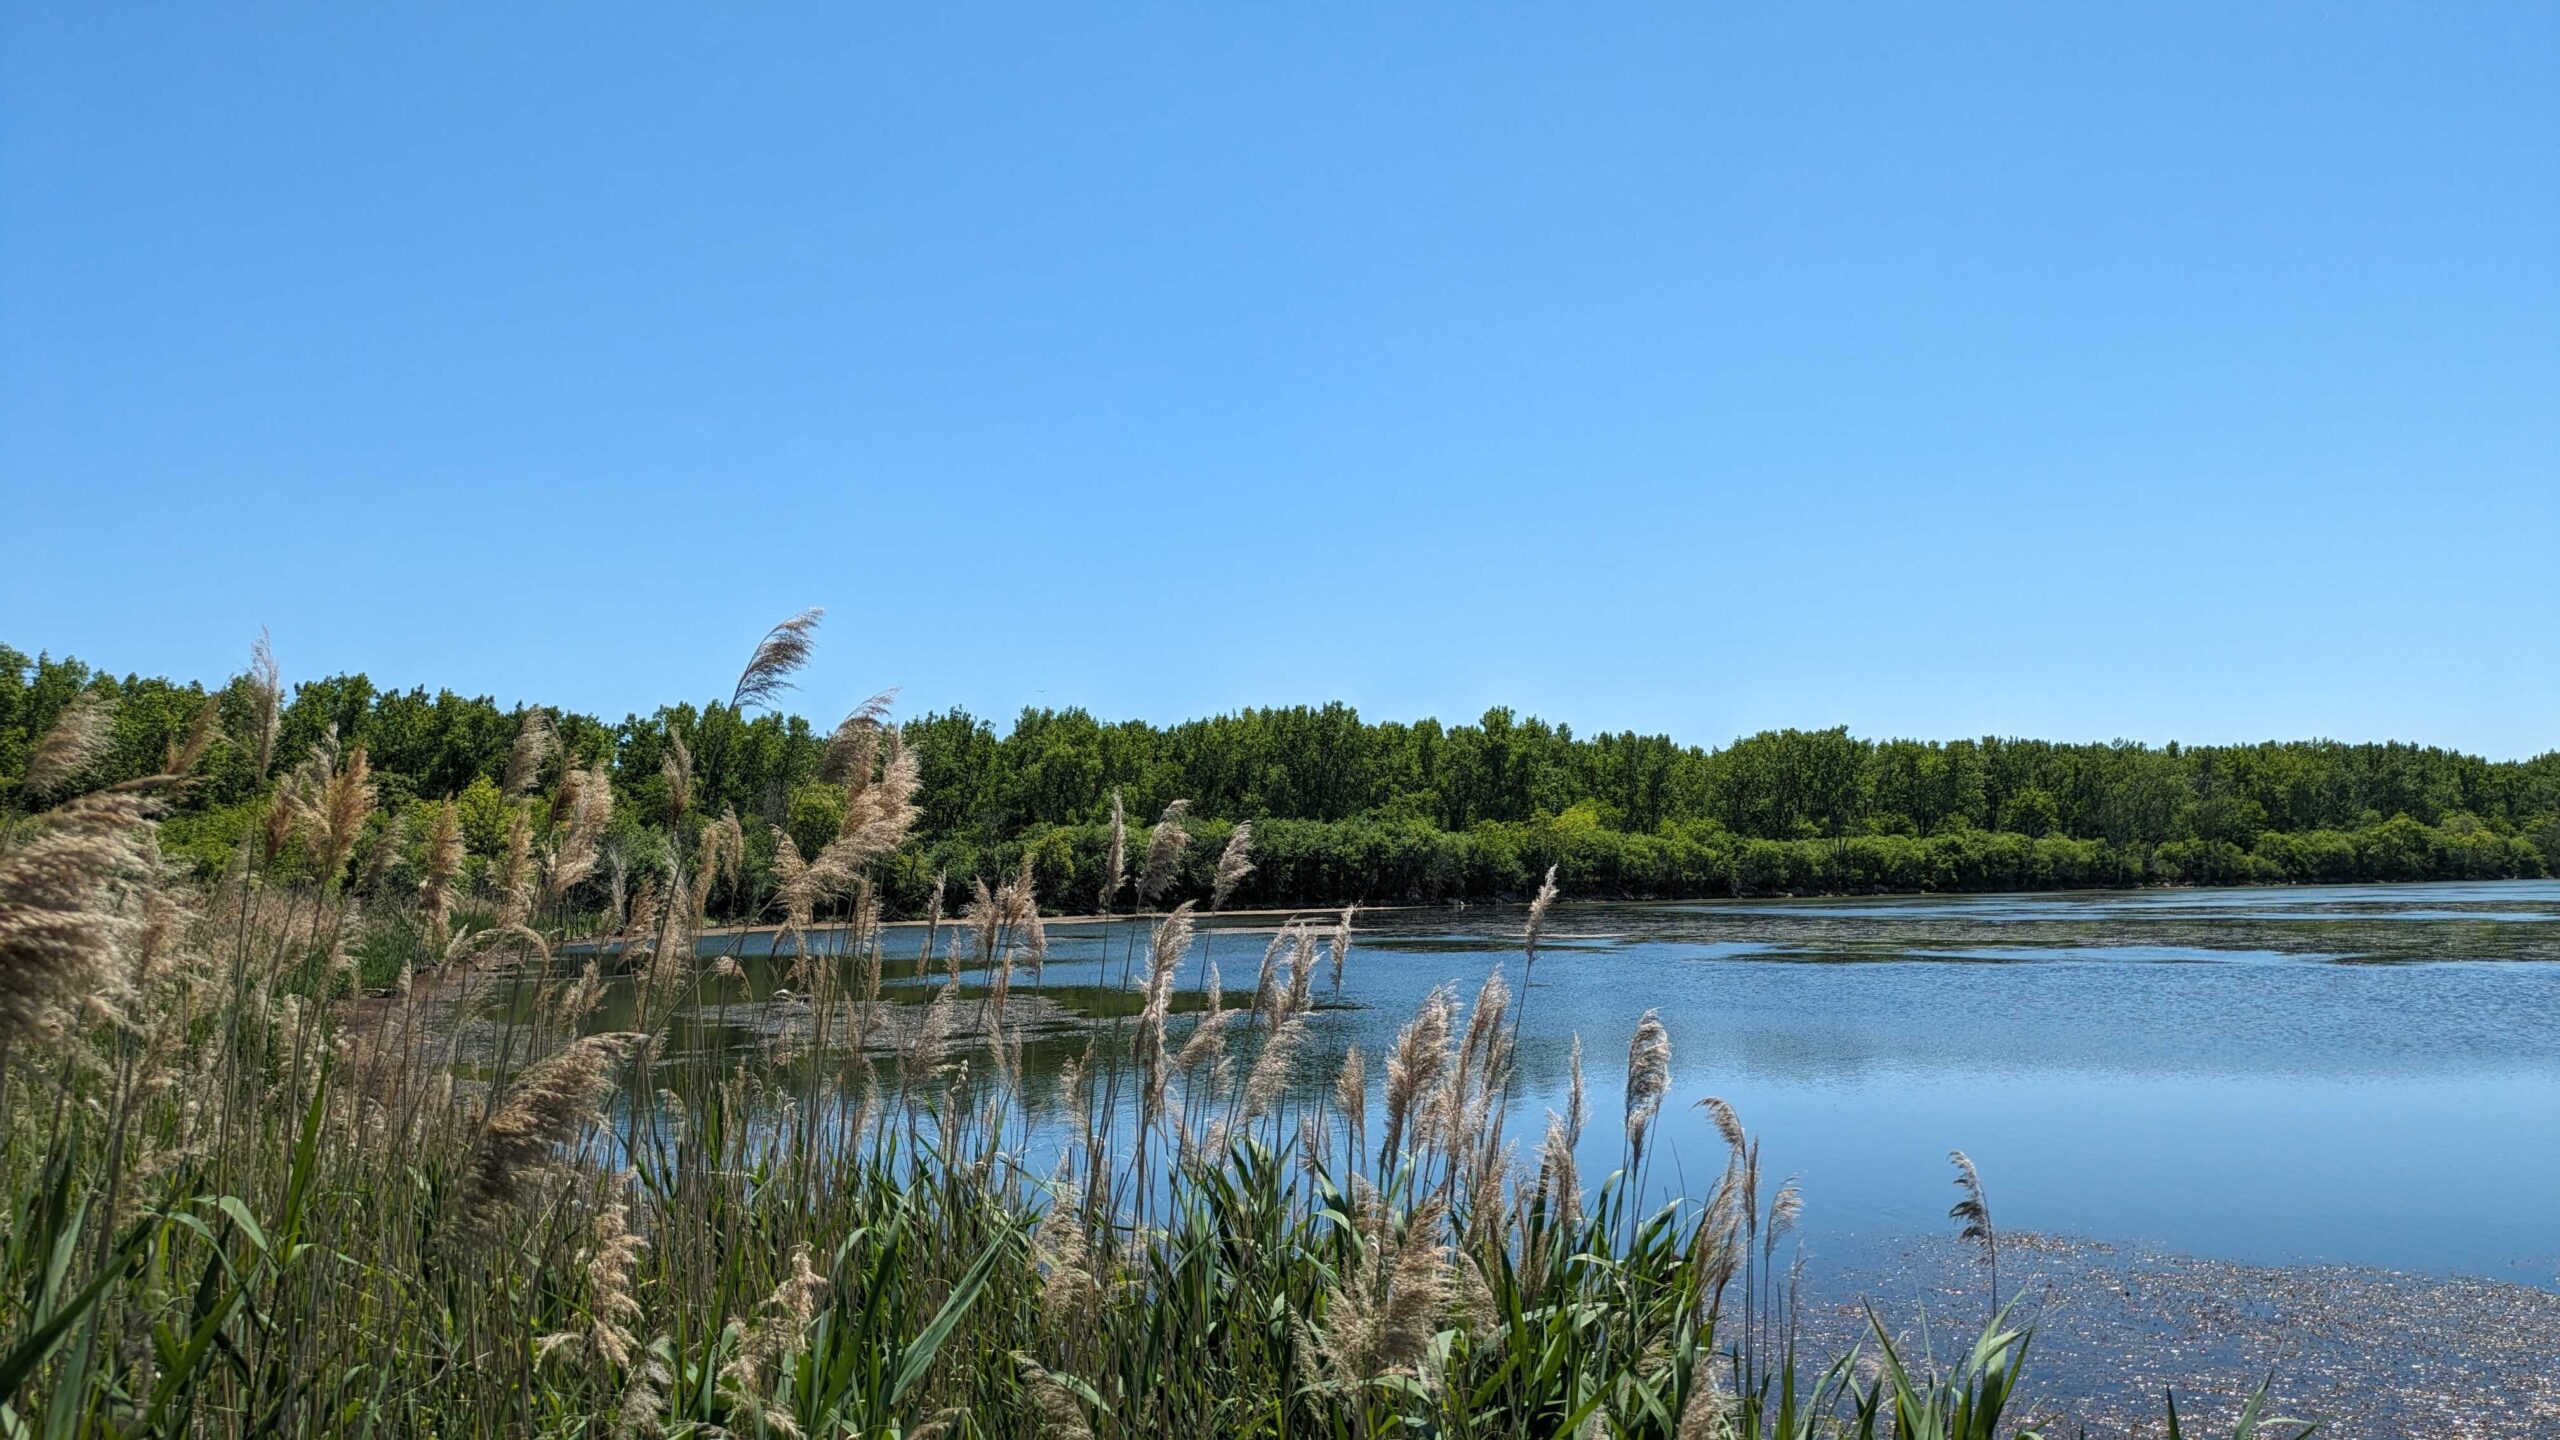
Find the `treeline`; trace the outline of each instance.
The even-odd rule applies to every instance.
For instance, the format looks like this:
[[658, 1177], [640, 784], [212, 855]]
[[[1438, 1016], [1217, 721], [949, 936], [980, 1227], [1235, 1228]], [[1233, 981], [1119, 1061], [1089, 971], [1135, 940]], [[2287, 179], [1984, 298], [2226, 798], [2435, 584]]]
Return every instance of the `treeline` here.
[[[920, 765], [919, 826], [885, 880], [893, 911], [921, 905], [935, 875], [992, 876], [1031, 854], [1044, 898], [1066, 911], [1093, 907], [1115, 791], [1141, 826], [1174, 798], [1193, 802], [1192, 888], [1205, 891], [1210, 860], [1233, 821], [1254, 821], [1258, 867], [1231, 904], [1387, 903], [1521, 895], [1551, 863], [1575, 895], [1677, 896], [2535, 876], [2560, 857], [2560, 752], [2508, 763], [2425, 746], [2311, 741], [2219, 746], [1859, 739], [1842, 729], [1762, 732], [1714, 750], [1631, 733], [1586, 736], [1499, 708], [1470, 725], [1365, 721], [1347, 706], [1258, 709], [1170, 726], [1100, 721], [1082, 710], [1024, 710], [1006, 733], [959, 710], [925, 715], [900, 726]], [[83, 690], [116, 700], [113, 741], [95, 767], [102, 781], [153, 772], [213, 697], [223, 729], [163, 834], [170, 852], [208, 872], [235, 863], [256, 831], [279, 765], [328, 740], [365, 749], [382, 804], [369, 839], [385, 848], [377, 874], [414, 866], [423, 804], [454, 797], [475, 865], [504, 845], [509, 806], [502, 785], [523, 712], [448, 691], [382, 691], [360, 674], [301, 682], [266, 727], [260, 689], [245, 678], [217, 687], [106, 673], [0, 646], [0, 810], [25, 808], [17, 791], [35, 741]], [[764, 908], [776, 825], [812, 854], [836, 832], [843, 798], [819, 773], [833, 722], [721, 703], [673, 705], [617, 721], [553, 711], [561, 746], [534, 790], [536, 804], [567, 768], [605, 764], [617, 798], [603, 875], [644, 874], [661, 862], [676, 807], [666, 765], [672, 737], [687, 751], [693, 814], [736, 813], [748, 838], [747, 864], [713, 899], [730, 916]], [[240, 737], [272, 735], [266, 757]]]

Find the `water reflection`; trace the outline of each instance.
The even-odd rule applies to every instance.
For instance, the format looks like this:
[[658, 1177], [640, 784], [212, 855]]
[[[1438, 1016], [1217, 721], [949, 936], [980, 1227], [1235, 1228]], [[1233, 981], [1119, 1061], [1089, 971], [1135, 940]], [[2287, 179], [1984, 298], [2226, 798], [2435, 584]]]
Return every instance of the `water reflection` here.
[[[1732, 1101], [1766, 1143], [1769, 1168], [1804, 1177], [1809, 1249], [1840, 1255], [1941, 1225], [1945, 1150], [1961, 1145], [1980, 1162], [2005, 1223], [2266, 1264], [2318, 1259], [2553, 1282], [2560, 1235], [2560, 971], [2560, 884], [2515, 883], [1836, 901], [1560, 905], [1523, 1001], [1516, 1135], [1534, 1136], [1542, 1110], [1560, 1104], [1573, 1037], [1581, 1036], [1595, 1099], [1618, 1092], [1626, 1040], [1645, 1010], [1659, 1009], [1674, 1040], [1675, 1103], [1663, 1112], [1656, 1186], [1670, 1190], [1721, 1163], [1716, 1139], [1686, 1102], [1712, 1092]], [[1496, 964], [1520, 988], [1519, 910], [1364, 913], [1342, 992], [1314, 1014], [1298, 1087], [1314, 1098], [1350, 1044], [1376, 1057], [1434, 985], [1453, 980], [1467, 997]], [[1054, 924], [1042, 983], [1017, 977], [1009, 1004], [1039, 1017], [1023, 1063], [1036, 1109], [1059, 1063], [1131, 1015], [1144, 924]], [[769, 935], [710, 937], [702, 952], [738, 956], [744, 976], [717, 983], [679, 1019], [670, 1049], [679, 1056], [750, 1054], [789, 1033], [795, 1005]], [[1278, 918], [1253, 916], [1205, 925], [1178, 1009], [1198, 1010], [1208, 963], [1246, 992]], [[892, 929], [884, 993], [907, 1003], [925, 1000], [944, 962], [916, 976], [914, 931]], [[1589, 1175], [1614, 1165], [1620, 1143], [1602, 1099], [1582, 1156]], [[631, 1024], [628, 986], [609, 996], [596, 1028]], [[987, 975], [963, 971], [958, 1006], [983, 1006]]]

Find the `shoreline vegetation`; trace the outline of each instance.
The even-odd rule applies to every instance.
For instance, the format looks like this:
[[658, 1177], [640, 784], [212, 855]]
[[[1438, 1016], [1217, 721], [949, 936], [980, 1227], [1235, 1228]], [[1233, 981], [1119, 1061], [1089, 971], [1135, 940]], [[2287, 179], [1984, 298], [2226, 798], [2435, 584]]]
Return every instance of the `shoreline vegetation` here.
[[[1757, 1139], [1712, 1090], [1675, 1072], [1671, 1035], [1648, 1013], [1628, 1038], [1624, 1095], [1586, 1095], [1577, 1039], [1570, 1099], [1537, 1133], [1508, 1134], [1517, 1007], [1505, 968], [1433, 989], [1384, 1052], [1308, 1074], [1308, 1014], [1358, 957], [1356, 910], [1281, 927], [1250, 989], [1206, 977], [1204, 1008], [1179, 1007], [1203, 919], [1262, 894], [1286, 822], [1200, 820], [1178, 795], [1136, 818], [1114, 791], [1087, 870], [1075, 843], [931, 840], [932, 771], [952, 758], [868, 702], [779, 771], [745, 759], [795, 732], [766, 713], [810, 654], [814, 611], [768, 633], [728, 699], [622, 740], [573, 717], [487, 712], [488, 744], [410, 750], [401, 704], [285, 687], [262, 642], [246, 675], [213, 694], [89, 682], [34, 705], [69, 669], [13, 670], [0, 869], [0, 1436], [116, 1436], [984, 1437], [1566, 1435], [1648, 1440], [2028, 1440], [2031, 1331], [1985, 1178], [1958, 1152], [1950, 1229], [1979, 1258], [1976, 1279], [1921, 1316], [1872, 1310], [1851, 1349], [1803, 1350], [1792, 1234], [1807, 1197], [1760, 1170]], [[1034, 1101], [1020, 1048], [1044, 980], [1049, 910], [1133, 915], [1119, 1011]], [[736, 967], [698, 944], [717, 915], [779, 915], [793, 966], [788, 1022], [692, 1064], [665, 1060], [668, 1037]], [[1644, 1209], [1663, 1107], [1702, 1107], [1726, 1152], [1707, 1191]], [[470, 1055], [427, 997], [474, 975], [543, 977]], [[1569, 851], [1533, 878], [1517, 973], [1527, 998]], [[2542, 770], [2429, 760], [2505, 793], [2502, 820], [2539, 801]], [[1586, 1182], [1575, 1150], [1596, 1105], [1619, 1106], [1618, 1162]], [[921, 885], [927, 943], [886, 945], [881, 917], [901, 885]], [[2213, 1433], [2294, 1440], [2260, 1389]], [[629, 1028], [597, 1034], [596, 1007], [627, 978]], [[940, 974], [922, 1004], [884, 993], [883, 974]], [[1012, 857], [1011, 871], [915, 872], [963, 854]], [[380, 969], [392, 997], [346, 1003]]]
[[[1334, 706], [1250, 711], [1167, 727], [1099, 721], [1079, 710], [1025, 710], [1007, 735], [958, 710], [926, 715], [893, 727], [915, 774], [913, 826], [874, 874], [884, 917], [921, 918], [944, 896], [1029, 870], [1057, 912], [1083, 912], [1109, 857], [1111, 807], [1148, 818], [1180, 798], [1202, 847], [1178, 860], [1170, 894], [1204, 900], [1214, 888], [1213, 857], [1237, 823], [1251, 823], [1257, 865], [1232, 898], [1239, 908], [1299, 909], [1528, 899], [1549, 867], [1577, 898], [1665, 899], [2524, 878], [2550, 874], [2560, 856], [2560, 752], [2501, 762], [2418, 745], [2303, 741], [2243, 746], [1871, 741], [1838, 730], [1761, 732], [1714, 751], [1633, 733], [1587, 737], [1497, 708], [1472, 725], [1374, 723]], [[686, 821], [735, 815], [741, 853], [711, 884], [707, 913], [729, 923], [772, 918], [783, 886], [777, 838], [815, 855], [843, 828], [841, 735], [774, 708], [783, 698], [673, 705], [618, 721], [423, 690], [382, 692], [361, 674], [302, 682], [288, 696], [263, 643], [251, 671], [217, 686], [113, 675], [0, 646], [0, 802], [18, 806], [37, 743], [75, 705], [98, 707], [104, 727], [88, 778], [103, 784], [145, 777], [200, 724], [214, 732], [199, 773], [162, 820], [162, 849], [209, 881], [261, 827], [297, 771], [273, 762], [325, 743], [362, 752], [380, 803], [354, 840], [353, 865], [410, 885], [423, 873], [433, 819], [449, 801], [468, 887], [504, 866], [518, 798], [536, 834], [553, 826], [575, 783], [605, 786], [613, 814], [593, 838], [598, 863], [572, 897], [606, 917], [626, 906], [633, 876], [666, 871], [664, 832]], [[846, 723], [882, 724], [886, 695], [858, 705]]]

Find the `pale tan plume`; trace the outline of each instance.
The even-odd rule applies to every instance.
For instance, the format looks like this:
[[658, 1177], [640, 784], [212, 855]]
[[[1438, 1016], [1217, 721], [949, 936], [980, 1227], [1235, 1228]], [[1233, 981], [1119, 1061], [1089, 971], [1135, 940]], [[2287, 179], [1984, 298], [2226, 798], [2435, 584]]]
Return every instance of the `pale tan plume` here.
[[393, 860], [404, 850], [407, 839], [408, 815], [395, 811], [387, 819], [368, 849], [356, 883], [358, 889], [369, 895], [377, 894]]
[[848, 784], [845, 809], [836, 839], [823, 848], [811, 865], [819, 872], [824, 893], [839, 893], [869, 864], [897, 850], [905, 842], [918, 813], [913, 802], [921, 779], [916, 755], [906, 747], [896, 730], [884, 732], [885, 756], [877, 778], [861, 773]]
[[526, 706], [520, 721], [517, 734], [511, 746], [502, 786], [503, 793], [511, 797], [530, 793], [539, 783], [541, 770], [560, 752], [560, 741], [549, 713], [543, 706]]
[[219, 695], [207, 694], [183, 737], [170, 741], [165, 756], [164, 773], [173, 776], [186, 776], [193, 772], [215, 740], [221, 738]]
[[1285, 995], [1279, 1003], [1280, 1015], [1285, 1018], [1303, 1015], [1312, 1008], [1311, 983], [1318, 953], [1317, 942], [1312, 928], [1303, 925], [1298, 928], [1291, 954], [1289, 984]]
[[1278, 982], [1278, 966], [1284, 949], [1292, 944], [1298, 932], [1298, 922], [1294, 920], [1275, 931], [1262, 958], [1251, 1011], [1256, 1023], [1277, 1023], [1283, 993]]
[[808, 663], [814, 644], [814, 633], [824, 614], [823, 608], [811, 607], [774, 626], [760, 642], [738, 680], [730, 704], [734, 710], [750, 705], [769, 704], [794, 686], [793, 676]]
[[1544, 879], [1529, 908], [1526, 928], [1524, 949], [1527, 965], [1533, 966], [1539, 942], [1543, 933], [1548, 912], [1558, 897], [1558, 888], [1556, 882], [1557, 866], [1551, 864], [1546, 871]]
[[933, 878], [922, 941], [914, 973], [919, 978], [923, 975], [932, 958], [939, 928], [943, 917], [948, 875], [938, 871]]
[[1625, 1125], [1632, 1156], [1640, 1158], [1648, 1131], [1669, 1088], [1671, 1044], [1657, 1011], [1647, 1010], [1630, 1041], [1625, 1101]]
[[125, 888], [148, 871], [155, 859], [148, 797], [135, 791], [106, 791], [78, 797], [37, 817], [35, 834], [0, 853], [0, 1048], [51, 1033], [82, 1007], [112, 1002], [124, 989], [117, 956], [136, 921], [119, 901]]
[[1352, 947], [1354, 934], [1354, 921], [1359, 907], [1355, 904], [1344, 906], [1329, 937], [1332, 988], [1338, 998], [1342, 987], [1346, 961]]
[[878, 746], [897, 692], [894, 688], [871, 696], [844, 718], [830, 735], [818, 771], [819, 780], [841, 786], [857, 775], [867, 776], [873, 768]]
[[1327, 1294], [1319, 1352], [1338, 1385], [1355, 1385], [1412, 1365], [1421, 1357], [1456, 1295], [1456, 1280], [1442, 1235], [1445, 1210], [1436, 1198], [1416, 1208], [1400, 1236], [1388, 1237], [1382, 1224], [1368, 1239], [1350, 1274]]
[[1213, 913], [1220, 910], [1238, 885], [1251, 874], [1254, 867], [1251, 857], [1253, 826], [1249, 820], [1236, 824], [1222, 849], [1213, 874], [1212, 898], [1210, 908]]
[[1357, 1045], [1347, 1046], [1334, 1083], [1334, 1102], [1350, 1135], [1355, 1156], [1365, 1145], [1368, 1086], [1365, 1058]]
[[671, 814], [680, 819], [691, 809], [692, 799], [693, 761], [690, 749], [680, 732], [671, 723], [667, 728], [664, 751], [661, 760], [661, 774], [665, 783]]
[[1163, 1042], [1175, 978], [1194, 934], [1193, 904], [1186, 901], [1158, 923], [1151, 941], [1149, 974], [1135, 1039], [1145, 1084], [1143, 1121], [1150, 1126], [1163, 1113], [1166, 1083], [1171, 1065]]
[[1558, 1231], [1569, 1234], [1579, 1226], [1582, 1210], [1581, 1189], [1573, 1140], [1567, 1122], [1550, 1111], [1541, 1151], [1540, 1186], [1551, 1222]]
[[1294, 1016], [1267, 1033], [1247, 1079], [1239, 1122], [1249, 1122], [1272, 1111], [1287, 1088], [1293, 1075], [1298, 1052], [1306, 1037], [1306, 1022]]
[[783, 911], [782, 938], [799, 939], [811, 925], [817, 889], [810, 879], [810, 871], [792, 837], [778, 825], [772, 827], [776, 897]]
[[103, 760], [112, 747], [118, 703], [112, 694], [91, 688], [75, 694], [30, 752], [20, 785], [31, 796], [49, 798], [64, 791]]
[[1390, 1163], [1419, 1107], [1429, 1097], [1446, 1068], [1456, 1003], [1451, 987], [1444, 982], [1429, 993], [1410, 1022], [1401, 1030], [1386, 1063], [1385, 1128], [1381, 1148], [1381, 1164]]
[[629, 1367], [641, 1343], [631, 1329], [643, 1316], [634, 1288], [637, 1268], [647, 1241], [629, 1229], [627, 1204], [617, 1197], [600, 1206], [591, 1224], [589, 1243], [581, 1264], [588, 1286], [588, 1322], [582, 1330], [549, 1333], [536, 1341], [537, 1356], [547, 1356], [568, 1347], [580, 1351], [590, 1363], [617, 1372]]
[[611, 1071], [647, 1037], [627, 1032], [586, 1036], [528, 1067], [508, 1088], [481, 1127], [468, 1158], [462, 1196], [466, 1216], [485, 1223], [526, 1196], [550, 1169], [558, 1148], [576, 1138], [598, 1114], [598, 1106], [611, 1088]]
[[1119, 892], [1127, 883], [1127, 843], [1126, 822], [1121, 793], [1116, 787], [1112, 792], [1108, 847], [1104, 865], [1098, 911], [1108, 913], [1114, 906]]
[[754, 1414], [765, 1429], [793, 1436], [799, 1431], [789, 1412], [773, 1402], [772, 1391], [781, 1360], [804, 1347], [806, 1329], [830, 1298], [831, 1283], [815, 1271], [809, 1246], [804, 1242], [794, 1247], [788, 1259], [788, 1270], [764, 1302], [753, 1322], [747, 1326], [738, 1347], [720, 1371], [721, 1387], [731, 1401]]
[[336, 885], [362, 833], [363, 825], [373, 812], [376, 796], [365, 747], [359, 743], [346, 751], [305, 794], [301, 819], [307, 847], [324, 884]]
[[281, 671], [274, 657], [269, 633], [263, 628], [253, 646], [251, 662], [244, 679], [251, 705], [257, 774], [262, 778], [271, 770], [280, 727], [282, 695]]
[[451, 942], [450, 920], [453, 882], [460, 872], [464, 856], [463, 839], [456, 806], [449, 797], [439, 802], [431, 818], [425, 842], [420, 897], [421, 912], [426, 919], [431, 948], [440, 955]]
[[1139, 883], [1139, 897], [1142, 904], [1151, 905], [1168, 891], [1178, 878], [1179, 865], [1191, 839], [1184, 823], [1190, 804], [1188, 800], [1178, 799], [1169, 803], [1151, 833]]
[[1195, 1073], [1204, 1065], [1214, 1064], [1224, 1053], [1224, 1031], [1235, 1015], [1224, 1008], [1224, 997], [1219, 969], [1214, 960], [1207, 963], [1206, 1006], [1174, 1062], [1176, 1070], [1187, 1075]]
[[585, 771], [572, 767], [563, 774], [560, 802], [554, 813], [557, 830], [545, 869], [545, 896], [555, 906], [595, 872], [600, 858], [599, 842], [611, 820], [613, 804], [610, 774], [601, 758]]
[[1995, 1314], [1998, 1310], [1998, 1235], [1987, 1204], [1978, 1170], [1965, 1151], [1950, 1151], [1949, 1160], [1957, 1171], [1955, 1182], [1962, 1193], [1959, 1202], [1948, 1212], [1950, 1217], [1963, 1222], [1959, 1239], [1981, 1245], [1991, 1276], [1991, 1305]]
[[508, 807], [507, 820], [495, 882], [500, 902], [499, 924], [503, 925], [522, 924], [529, 918], [534, 894], [529, 805], [523, 801]]

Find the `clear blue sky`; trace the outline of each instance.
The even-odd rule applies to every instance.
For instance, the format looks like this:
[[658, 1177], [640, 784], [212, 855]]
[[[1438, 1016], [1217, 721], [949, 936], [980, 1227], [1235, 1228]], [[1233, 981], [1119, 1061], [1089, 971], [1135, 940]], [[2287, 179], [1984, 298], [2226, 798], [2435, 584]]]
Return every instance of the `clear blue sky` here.
[[290, 678], [340, 670], [608, 712], [722, 692], [764, 625], [808, 603], [831, 611], [804, 705], [825, 712], [893, 683], [910, 709], [1068, 704], [1151, 719], [1338, 697], [1381, 719], [1513, 705], [1576, 725], [1713, 740], [1789, 723], [1921, 736], [2416, 738], [2515, 756], [2560, 745], [2560, 7], [2545, 5], [1741, 6], [32, 6], [5, 0], [0, 66], [0, 640], [142, 671], [219, 677], [267, 624]]

